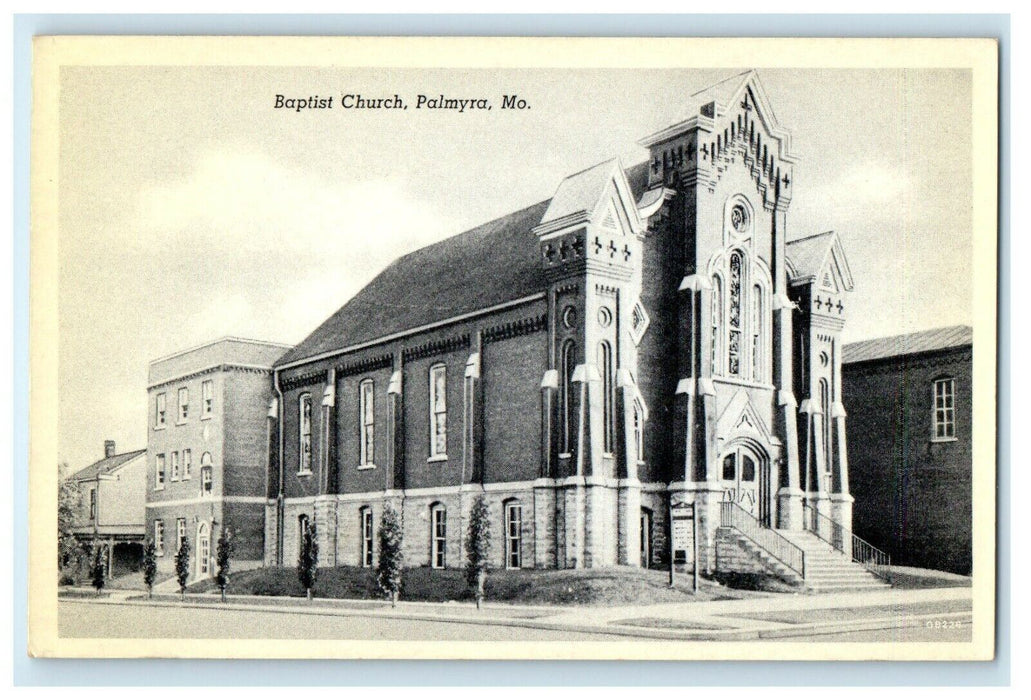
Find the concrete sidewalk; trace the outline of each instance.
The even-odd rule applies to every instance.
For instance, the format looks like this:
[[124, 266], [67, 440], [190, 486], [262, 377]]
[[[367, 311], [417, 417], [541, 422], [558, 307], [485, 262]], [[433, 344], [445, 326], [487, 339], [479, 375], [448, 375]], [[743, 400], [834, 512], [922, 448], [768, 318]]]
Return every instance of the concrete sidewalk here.
[[111, 591], [107, 598], [66, 598], [72, 602], [142, 606], [209, 608], [218, 607], [264, 612], [330, 616], [375, 617], [588, 632], [656, 639], [705, 640], [739, 640], [782, 637], [802, 637], [845, 631], [905, 628], [945, 620], [968, 624], [973, 619], [970, 610], [971, 592], [969, 588], [898, 590], [810, 595], [783, 595], [748, 599], [613, 607], [529, 606], [487, 603], [478, 611], [472, 603], [430, 603], [401, 601], [395, 609], [384, 601], [275, 598], [230, 595], [224, 605], [217, 594], [189, 594], [184, 602], [166, 595], [151, 601], [138, 591]]

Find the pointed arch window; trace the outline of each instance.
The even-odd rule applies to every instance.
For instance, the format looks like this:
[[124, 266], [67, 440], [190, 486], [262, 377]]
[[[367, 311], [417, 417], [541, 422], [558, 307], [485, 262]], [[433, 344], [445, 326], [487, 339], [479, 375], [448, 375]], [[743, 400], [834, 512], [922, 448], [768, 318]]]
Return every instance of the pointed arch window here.
[[728, 331], [727, 360], [727, 372], [732, 375], [741, 375], [742, 303], [741, 293], [742, 281], [742, 255], [735, 250], [730, 256], [729, 263], [728, 302], [728, 315], [727, 319]]
[[750, 322], [749, 326], [751, 337], [751, 375], [753, 380], [761, 381], [763, 377], [763, 354], [762, 350], [764, 333], [762, 288], [756, 283], [752, 288], [752, 297], [750, 303]]
[[599, 345], [598, 359], [602, 375], [603, 413], [603, 440], [605, 453], [612, 453], [614, 449], [614, 436], [615, 432], [614, 419], [613, 361], [611, 345], [606, 341], [602, 341]]
[[562, 347], [561, 362], [562, 375], [561, 396], [561, 442], [561, 453], [566, 454], [571, 453], [572, 441], [572, 418], [573, 386], [572, 377], [574, 372], [576, 347], [574, 340], [567, 340]]
[[717, 374], [721, 373], [723, 313], [723, 297], [722, 278], [717, 274], [713, 279], [713, 284], [711, 318], [711, 356], [712, 373]]
[[769, 342], [767, 338], [770, 328], [768, 295], [769, 275], [759, 260], [753, 259], [741, 248], [733, 248], [714, 260], [712, 304], [712, 373], [757, 382], [765, 382], [769, 373], [767, 357]]
[[820, 411], [822, 415], [821, 433], [822, 449], [825, 458], [824, 467], [825, 472], [830, 475], [832, 462], [830, 449], [831, 445], [831, 399], [829, 383], [827, 379], [819, 379]]

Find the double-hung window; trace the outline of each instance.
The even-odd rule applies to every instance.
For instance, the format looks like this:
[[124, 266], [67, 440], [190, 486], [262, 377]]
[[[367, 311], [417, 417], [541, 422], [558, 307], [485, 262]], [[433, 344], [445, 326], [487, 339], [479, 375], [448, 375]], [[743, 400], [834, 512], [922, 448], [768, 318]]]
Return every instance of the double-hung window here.
[[165, 454], [157, 454], [155, 460], [155, 490], [165, 489]]
[[154, 530], [153, 534], [154, 538], [155, 556], [164, 556], [164, 525], [163, 520], [158, 519], [154, 521]]
[[304, 393], [299, 398], [298, 412], [299, 418], [299, 451], [298, 474], [311, 474], [312, 447], [311, 436], [311, 420], [312, 398], [310, 393]]
[[373, 513], [371, 507], [363, 507], [360, 511], [360, 517], [362, 544], [361, 557], [361, 567], [373, 567]]
[[181, 551], [183, 543], [186, 539], [186, 518], [177, 518], [176, 525], [176, 552]]
[[202, 405], [201, 409], [202, 413], [201, 418], [207, 418], [213, 415], [213, 380], [206, 380], [201, 383], [202, 395]]
[[955, 439], [956, 435], [955, 422], [955, 378], [947, 377], [934, 380], [933, 391], [933, 440], [944, 441]]
[[165, 393], [160, 393], [156, 395], [155, 406], [155, 428], [163, 428], [166, 424], [166, 403], [167, 399]]
[[180, 477], [180, 468], [179, 455], [178, 451], [173, 451], [171, 454], [171, 464], [170, 481], [179, 481]]
[[375, 460], [374, 449], [375, 426], [374, 409], [374, 382], [370, 378], [361, 382], [359, 388], [360, 450], [360, 466], [372, 466]]
[[431, 562], [432, 568], [443, 569], [446, 565], [446, 510], [444, 506], [439, 504], [432, 507], [431, 512]]
[[184, 449], [182, 452], [182, 479], [187, 480], [191, 479], [192, 473], [192, 453], [191, 449]]
[[97, 519], [97, 491], [96, 487], [91, 487], [89, 491], [89, 519], [92, 521]]
[[505, 505], [505, 546], [506, 568], [513, 569], [521, 568], [522, 520], [522, 505], [517, 502], [512, 502]]
[[446, 367], [442, 365], [436, 365], [430, 368], [430, 458], [446, 458], [447, 446], [447, 431], [446, 378]]
[[177, 398], [178, 406], [177, 419], [179, 422], [183, 422], [187, 421], [189, 414], [189, 391], [187, 387], [178, 388]]

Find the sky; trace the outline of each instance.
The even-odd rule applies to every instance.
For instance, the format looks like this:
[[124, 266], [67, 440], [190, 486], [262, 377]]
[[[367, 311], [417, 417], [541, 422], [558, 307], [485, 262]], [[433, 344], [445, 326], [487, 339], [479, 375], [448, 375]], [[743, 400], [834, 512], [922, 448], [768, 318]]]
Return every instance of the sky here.
[[[646, 159], [638, 140], [685, 117], [690, 94], [737, 70], [489, 70], [90, 66], [61, 69], [59, 179], [59, 458], [76, 470], [100, 458], [104, 439], [115, 439], [121, 452], [146, 447], [147, 363], [158, 357], [228, 335], [296, 344], [396, 257], [551, 196], [563, 177], [617, 155], [625, 167]], [[970, 73], [959, 70], [759, 70], [779, 123], [790, 131], [796, 157], [788, 239], [832, 229], [841, 237], [855, 282], [844, 340], [851, 341], [971, 322], [972, 170]], [[275, 95], [336, 97], [349, 93], [372, 97], [403, 96], [409, 110], [274, 110]], [[416, 95], [489, 98], [491, 111], [415, 110]], [[529, 110], [500, 110], [501, 95], [525, 98]]]

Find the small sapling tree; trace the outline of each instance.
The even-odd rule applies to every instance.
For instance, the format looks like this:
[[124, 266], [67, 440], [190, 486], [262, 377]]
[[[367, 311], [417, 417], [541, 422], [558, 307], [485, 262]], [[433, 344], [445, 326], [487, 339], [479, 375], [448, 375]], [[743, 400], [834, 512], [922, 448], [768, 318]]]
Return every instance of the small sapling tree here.
[[481, 494], [474, 502], [471, 510], [466, 542], [467, 557], [466, 574], [467, 583], [474, 593], [477, 609], [481, 607], [484, 596], [485, 583], [489, 569], [489, 557], [491, 534], [489, 512], [485, 499]]
[[149, 540], [144, 550], [143, 565], [143, 579], [148, 592], [148, 598], [152, 598], [152, 592], [157, 573], [156, 550], [155, 544], [153, 540]]
[[93, 553], [91, 558], [90, 575], [93, 587], [96, 589], [98, 597], [101, 593], [106, 583], [107, 566], [106, 549], [101, 545], [93, 545]]
[[397, 511], [388, 503], [383, 511], [379, 533], [379, 541], [380, 553], [377, 571], [377, 582], [381, 591], [390, 598], [392, 607], [396, 607], [401, 586], [404, 563], [402, 550], [403, 536], [400, 518]]
[[306, 591], [306, 595], [309, 602], [313, 597], [313, 589], [317, 580], [318, 572], [318, 548], [316, 524], [311, 522], [302, 533], [301, 545], [297, 568], [299, 581]]
[[217, 543], [216, 562], [216, 582], [219, 588], [221, 595], [221, 602], [226, 603], [226, 590], [229, 582], [230, 568], [230, 562], [233, 552], [233, 543], [232, 536], [228, 527], [223, 527]]
[[188, 539], [184, 537], [175, 556], [175, 570], [177, 581], [180, 587], [181, 600], [185, 601], [185, 592], [190, 572], [190, 545]]

